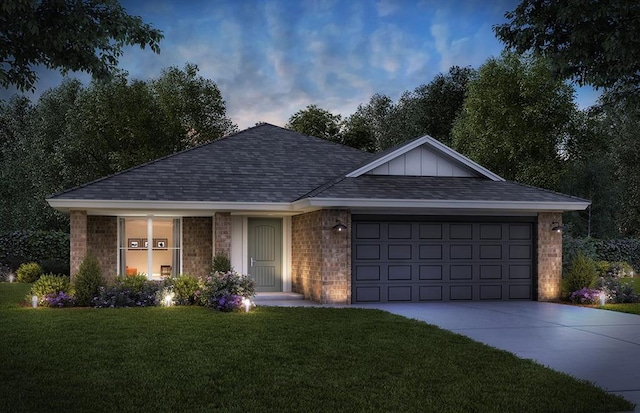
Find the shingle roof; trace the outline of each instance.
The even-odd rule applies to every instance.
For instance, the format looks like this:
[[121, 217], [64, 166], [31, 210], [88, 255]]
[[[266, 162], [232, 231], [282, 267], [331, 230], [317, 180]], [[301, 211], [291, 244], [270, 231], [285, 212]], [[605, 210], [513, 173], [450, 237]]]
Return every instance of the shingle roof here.
[[351, 172], [384, 155], [375, 155], [268, 124], [262, 124], [238, 133], [122, 172], [52, 196], [50, 200], [107, 201], [161, 201], [243, 203], [292, 203], [297, 200], [310, 199], [418, 200], [451, 201], [483, 201], [580, 204], [584, 206], [585, 200], [508, 181], [497, 181], [486, 178], [459, 178], [404, 176], [362, 175], [355, 177], [345, 177]]
[[304, 135], [268, 124], [263, 124], [210, 143], [199, 146], [55, 195], [51, 199], [173, 201], [246, 202], [291, 202], [325, 183], [350, 171], [353, 167], [371, 158], [372, 154], [317, 138]]
[[583, 202], [584, 200], [566, 195], [508, 181], [495, 181], [483, 178], [400, 176], [364, 175], [355, 178], [346, 178], [335, 184], [323, 190], [313, 193], [313, 198], [387, 199], [412, 200], [422, 199], [427, 200], [474, 201], [496, 201], [513, 202], [517, 201], [534, 202], [569, 202], [574, 201]]

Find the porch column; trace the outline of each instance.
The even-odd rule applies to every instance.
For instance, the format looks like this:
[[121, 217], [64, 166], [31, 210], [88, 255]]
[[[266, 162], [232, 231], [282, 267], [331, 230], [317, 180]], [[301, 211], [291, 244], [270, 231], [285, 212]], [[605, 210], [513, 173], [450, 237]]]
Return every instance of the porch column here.
[[216, 212], [214, 222], [214, 242], [215, 254], [224, 254], [231, 259], [231, 216], [229, 212]]
[[79, 268], [87, 253], [87, 212], [84, 210], [70, 210], [70, 274], [72, 278], [76, 275], [79, 270]]
[[561, 295], [562, 265], [562, 233], [551, 230], [554, 223], [562, 224], [562, 214], [558, 212], [551, 213], [538, 213], [537, 238], [537, 265], [538, 301], [548, 301], [560, 299]]

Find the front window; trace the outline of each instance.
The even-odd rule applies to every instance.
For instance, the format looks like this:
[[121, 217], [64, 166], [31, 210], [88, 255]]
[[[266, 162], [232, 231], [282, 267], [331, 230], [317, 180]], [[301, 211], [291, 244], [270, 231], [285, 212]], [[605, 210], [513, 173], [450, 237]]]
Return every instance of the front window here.
[[143, 274], [152, 279], [160, 279], [170, 276], [175, 276], [181, 272], [181, 220], [172, 218], [150, 218], [120, 218], [118, 231], [119, 241], [119, 275], [126, 275]]

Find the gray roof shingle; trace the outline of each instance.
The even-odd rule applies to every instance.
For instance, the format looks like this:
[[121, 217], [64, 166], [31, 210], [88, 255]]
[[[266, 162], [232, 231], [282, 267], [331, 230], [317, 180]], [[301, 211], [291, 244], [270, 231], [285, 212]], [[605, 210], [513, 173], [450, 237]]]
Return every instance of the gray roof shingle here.
[[262, 124], [233, 135], [157, 160], [55, 195], [51, 199], [181, 201], [236, 202], [291, 202], [325, 183], [350, 171], [353, 167], [371, 158], [372, 154], [267, 124]]

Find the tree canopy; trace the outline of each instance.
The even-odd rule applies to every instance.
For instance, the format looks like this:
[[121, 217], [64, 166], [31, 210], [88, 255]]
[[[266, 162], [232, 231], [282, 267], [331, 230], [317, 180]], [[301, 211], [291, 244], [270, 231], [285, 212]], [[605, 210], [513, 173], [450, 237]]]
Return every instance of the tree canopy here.
[[33, 90], [38, 79], [35, 66], [41, 65], [51, 69], [60, 69], [63, 74], [69, 71], [84, 71], [99, 79], [107, 78], [116, 71], [119, 59], [123, 53], [123, 47], [127, 45], [137, 45], [144, 49], [147, 45], [154, 53], [160, 53], [159, 43], [163, 36], [162, 32], [143, 22], [140, 17], [129, 15], [117, 0], [3, 0], [0, 4], [0, 86], [5, 87], [15, 85], [20, 91]]
[[561, 78], [574, 80], [580, 85], [609, 88], [613, 87], [640, 92], [640, 9], [640, 3], [635, 1], [622, 0], [523, 0], [514, 10], [506, 13], [507, 23], [494, 26], [494, 30], [497, 36], [505, 45], [521, 54], [530, 51], [547, 59], [550, 63], [552, 71]]
[[341, 116], [332, 114], [332, 113], [315, 105], [309, 105], [304, 109], [300, 110], [291, 116], [285, 127], [292, 130], [311, 136], [313, 136], [335, 142], [341, 142], [342, 125]]

